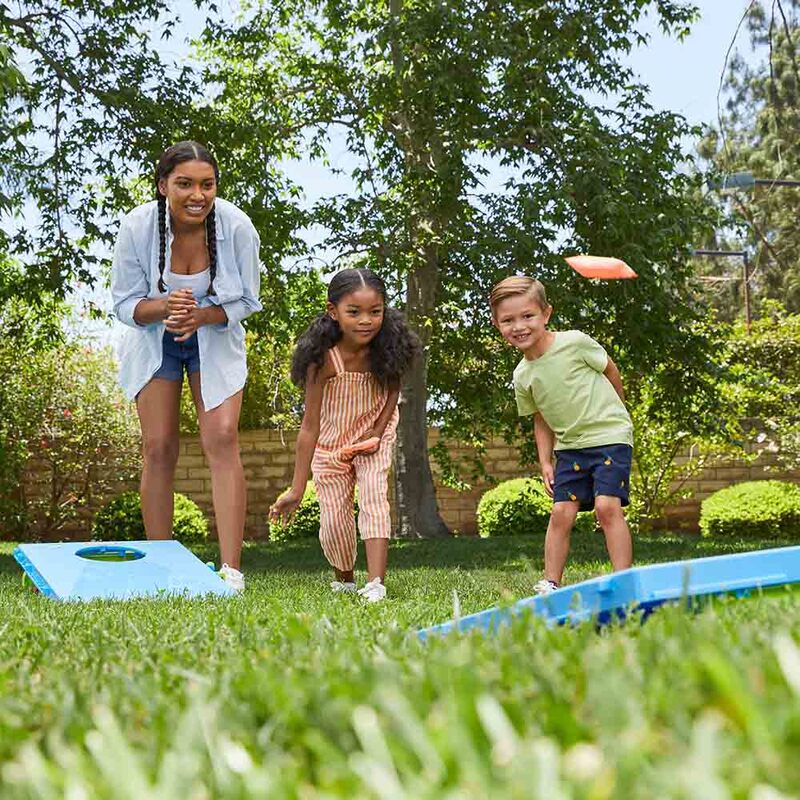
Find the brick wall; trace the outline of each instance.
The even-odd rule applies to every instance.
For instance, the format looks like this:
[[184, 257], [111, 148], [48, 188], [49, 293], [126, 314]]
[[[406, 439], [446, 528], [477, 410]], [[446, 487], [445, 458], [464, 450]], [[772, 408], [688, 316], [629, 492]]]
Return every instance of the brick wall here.
[[[270, 504], [291, 482], [293, 470], [295, 431], [262, 430], [240, 432], [241, 453], [247, 482], [248, 506], [246, 533], [247, 538], [264, 539], [267, 535], [266, 518]], [[667, 509], [664, 517], [656, 527], [673, 530], [697, 531], [700, 502], [717, 489], [742, 481], [776, 477], [800, 482], [800, 472], [782, 473], [775, 470], [776, 460], [774, 454], [766, 453], [750, 464], [735, 461], [716, 464], [691, 480], [686, 486], [693, 491], [693, 497]], [[182, 436], [176, 476], [176, 490], [192, 497], [214, 523], [210, 475], [197, 437]], [[461, 492], [440, 486], [436, 490], [442, 516], [449, 528], [464, 534], [474, 534], [476, 530], [476, 510], [479, 499], [489, 485], [479, 481], [468, 491]], [[516, 448], [508, 446], [501, 438], [488, 441], [484, 460], [489, 473], [498, 481], [532, 474], [520, 467]], [[86, 538], [89, 534], [93, 509], [85, 509], [78, 518], [58, 534], [58, 538]], [[468, 458], [471, 453], [468, 448], [455, 446], [450, 450], [456, 461]], [[429, 443], [434, 444], [438, 434], [434, 429], [429, 436]], [[26, 484], [30, 487], [37, 485], [34, 474]], [[136, 486], [121, 486], [120, 490]], [[390, 499], [393, 494], [390, 480]]]
[[[263, 539], [267, 535], [266, 518], [269, 505], [292, 480], [295, 432], [249, 431], [240, 433], [241, 451], [248, 488], [247, 538]], [[774, 470], [776, 460], [774, 454], [763, 454], [752, 465], [734, 461], [720, 463], [693, 478], [687, 485], [695, 494], [692, 498], [668, 509], [658, 528], [697, 531], [700, 501], [718, 489], [741, 481], [776, 477], [800, 482], [800, 472], [780, 473]], [[176, 490], [185, 493], [197, 502], [213, 522], [210, 476], [197, 438], [183, 437], [176, 479]], [[441, 513], [448, 527], [464, 534], [473, 534], [477, 531], [475, 514], [478, 502], [488, 485], [481, 482], [473, 484], [471, 490], [462, 492], [440, 486], [436, 490]], [[509, 446], [501, 439], [492, 439], [487, 444], [485, 460], [488, 473], [498, 480], [502, 480], [532, 474], [520, 467], [516, 448]], [[470, 449], [463, 447], [452, 447], [451, 452], [456, 460], [469, 457]], [[437, 437], [437, 431], [431, 431], [428, 442], [433, 444]]]

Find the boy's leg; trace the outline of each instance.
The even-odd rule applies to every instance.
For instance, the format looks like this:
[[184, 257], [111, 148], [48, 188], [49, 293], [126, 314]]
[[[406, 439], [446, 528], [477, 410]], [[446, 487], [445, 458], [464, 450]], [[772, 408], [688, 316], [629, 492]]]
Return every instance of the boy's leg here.
[[554, 503], [551, 513], [545, 539], [545, 579], [560, 585], [569, 551], [571, 531], [579, 509], [579, 503], [574, 501], [560, 501]]
[[615, 571], [626, 569], [632, 565], [632, 542], [629, 530], [622, 508], [622, 501], [618, 496], [598, 495], [595, 499], [595, 513], [604, 533], [610, 559]]

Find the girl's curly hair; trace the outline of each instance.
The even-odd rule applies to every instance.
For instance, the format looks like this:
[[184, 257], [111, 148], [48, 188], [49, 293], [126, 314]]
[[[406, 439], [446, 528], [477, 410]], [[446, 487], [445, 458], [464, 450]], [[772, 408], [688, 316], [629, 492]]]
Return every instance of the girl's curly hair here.
[[[402, 313], [386, 306], [386, 287], [382, 279], [369, 269], [345, 269], [335, 274], [328, 287], [327, 301], [335, 305], [347, 295], [363, 287], [369, 287], [379, 293], [384, 303], [384, 316], [381, 329], [369, 344], [369, 369], [381, 386], [397, 385], [421, 349], [419, 339], [409, 327]], [[299, 338], [292, 358], [291, 379], [297, 386], [304, 386], [309, 367], [314, 363], [320, 370], [323, 366], [327, 352], [342, 338], [342, 332], [338, 323], [325, 312], [317, 316]]]

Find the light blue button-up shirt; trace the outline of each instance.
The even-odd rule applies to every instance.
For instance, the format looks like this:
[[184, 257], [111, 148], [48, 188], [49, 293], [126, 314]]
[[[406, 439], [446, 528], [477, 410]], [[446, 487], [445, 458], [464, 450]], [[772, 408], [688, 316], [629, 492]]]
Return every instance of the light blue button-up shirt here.
[[[258, 298], [260, 282], [259, 237], [250, 219], [233, 204], [217, 197], [216, 202], [217, 267], [214, 288], [216, 293], [199, 300], [199, 306], [221, 305], [227, 316], [227, 323], [201, 326], [197, 331], [200, 362], [201, 396], [205, 410], [213, 409], [243, 388], [247, 375], [244, 329], [240, 321], [263, 308]], [[135, 307], [141, 300], [166, 297], [158, 288], [159, 239], [156, 200], [133, 209], [121, 222], [113, 258], [111, 287], [116, 318], [129, 327], [119, 349], [119, 381], [128, 398], [134, 399], [161, 366], [164, 322], [139, 325], [133, 317]], [[170, 265], [172, 233], [167, 212], [167, 234], [165, 252], [165, 277]]]

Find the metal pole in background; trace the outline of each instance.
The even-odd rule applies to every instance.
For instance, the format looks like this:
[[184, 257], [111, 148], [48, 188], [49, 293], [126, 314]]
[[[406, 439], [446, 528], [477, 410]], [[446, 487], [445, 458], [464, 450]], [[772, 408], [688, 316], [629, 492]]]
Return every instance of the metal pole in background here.
[[749, 255], [747, 249], [739, 250], [725, 250], [693, 249], [692, 253], [696, 256], [723, 257], [740, 257], [743, 261], [743, 283], [745, 314], [746, 327], [748, 334], [750, 333], [752, 317], [751, 312], [751, 304], [749, 286]]

